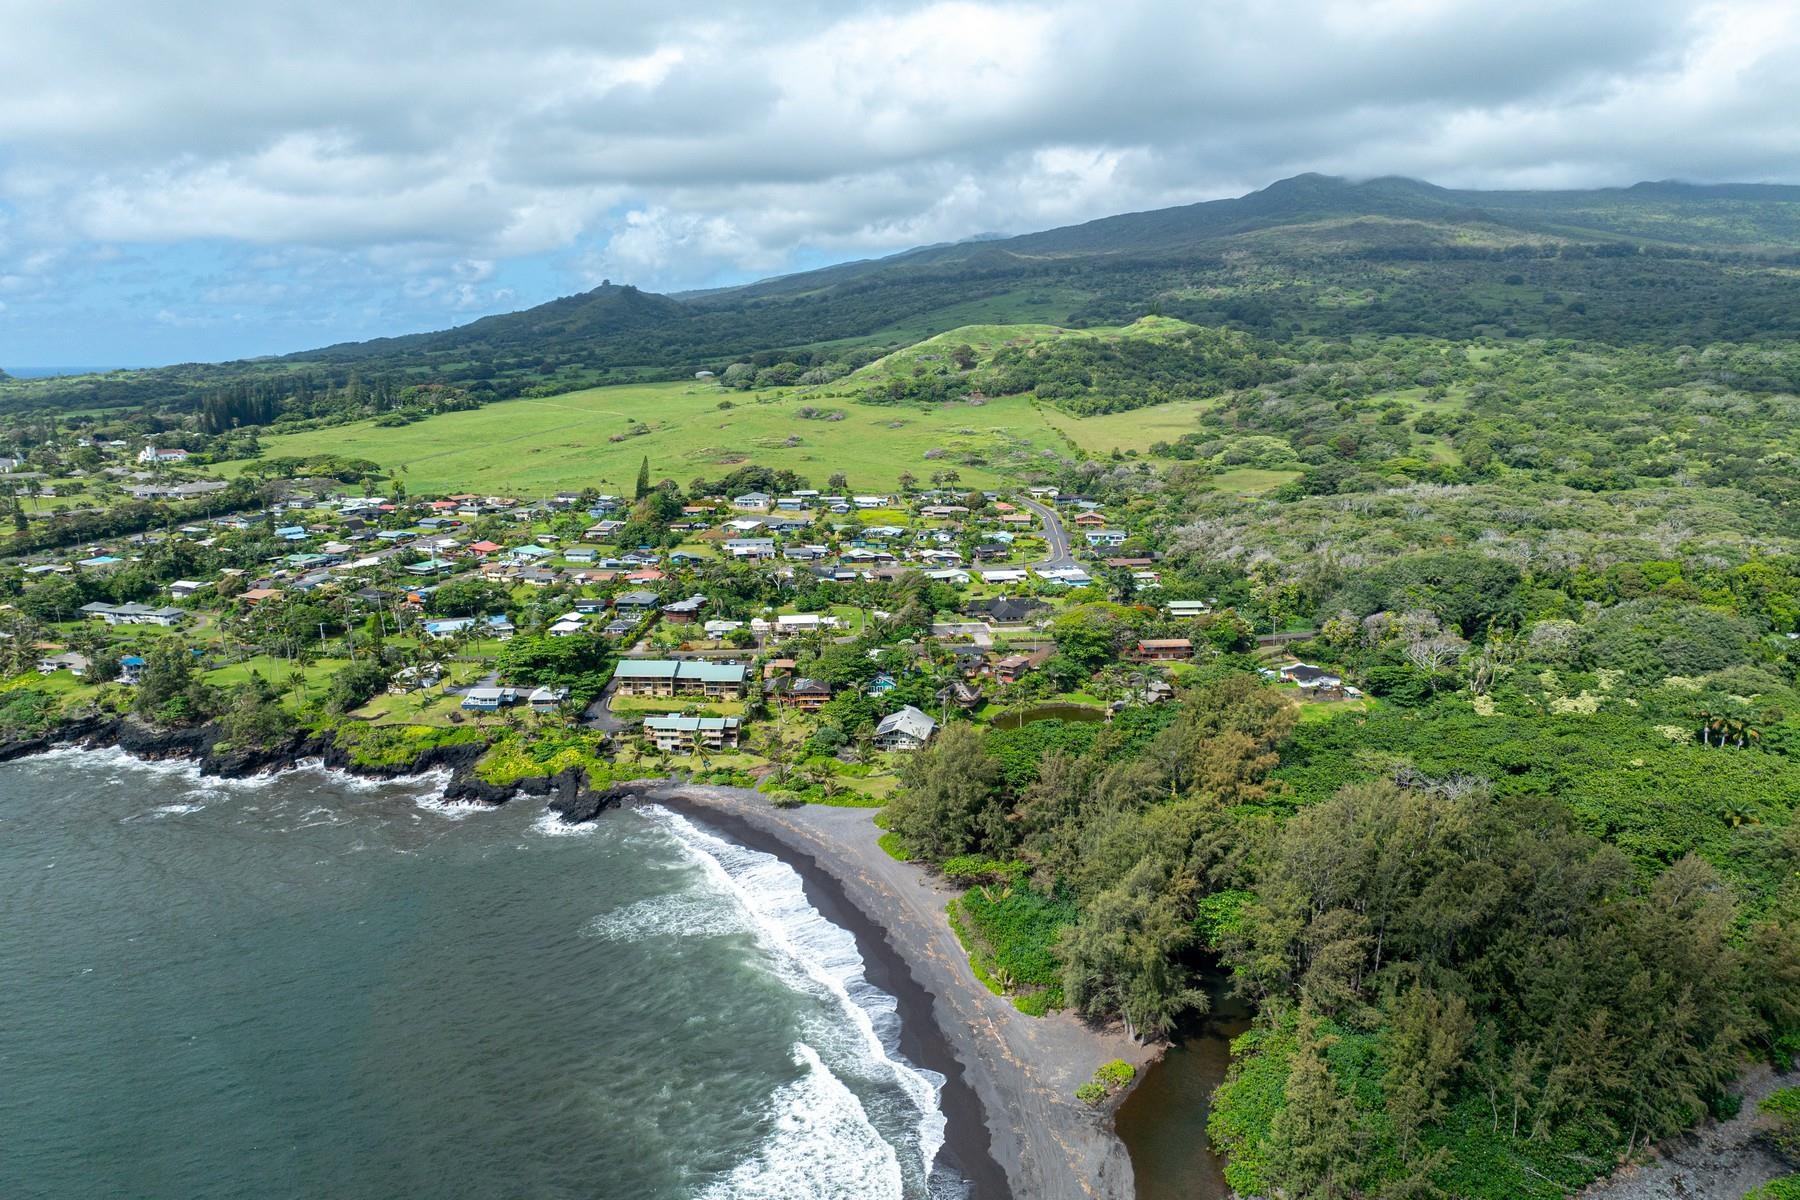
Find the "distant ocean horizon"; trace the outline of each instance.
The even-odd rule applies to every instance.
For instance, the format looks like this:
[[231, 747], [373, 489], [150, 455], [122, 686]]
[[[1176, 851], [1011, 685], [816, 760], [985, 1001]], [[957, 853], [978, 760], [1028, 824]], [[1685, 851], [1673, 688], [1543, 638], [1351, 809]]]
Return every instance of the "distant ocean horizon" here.
[[15, 366], [0, 362], [0, 370], [15, 378], [27, 379], [104, 373], [119, 370], [148, 369], [139, 366], [121, 365], [93, 366]]

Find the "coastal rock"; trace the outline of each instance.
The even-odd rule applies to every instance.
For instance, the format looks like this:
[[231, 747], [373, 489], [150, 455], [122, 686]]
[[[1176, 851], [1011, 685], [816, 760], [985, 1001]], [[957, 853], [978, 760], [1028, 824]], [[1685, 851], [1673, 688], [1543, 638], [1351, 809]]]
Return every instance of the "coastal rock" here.
[[577, 824], [592, 820], [602, 811], [636, 797], [639, 790], [627, 785], [615, 785], [598, 792], [583, 786], [584, 778], [580, 772], [565, 773], [552, 779], [558, 786], [547, 807], [566, 823]]
[[95, 715], [69, 721], [42, 736], [0, 743], [0, 763], [72, 744], [88, 748], [117, 747], [133, 755], [152, 760], [183, 759], [196, 762], [203, 775], [227, 778], [249, 778], [320, 761], [327, 768], [371, 779], [394, 779], [444, 769], [452, 773], [443, 795], [450, 801], [500, 806], [518, 794], [546, 798], [547, 807], [566, 823], [579, 824], [593, 819], [604, 810], [640, 796], [654, 781], [621, 784], [598, 791], [589, 787], [585, 771], [574, 767], [553, 775], [528, 777], [502, 785], [481, 780], [473, 768], [489, 747], [484, 743], [465, 743], [427, 748], [406, 762], [373, 766], [356, 762], [332, 737], [299, 734], [258, 746], [222, 746], [222, 728], [216, 723], [185, 729], [162, 729], [132, 719]]

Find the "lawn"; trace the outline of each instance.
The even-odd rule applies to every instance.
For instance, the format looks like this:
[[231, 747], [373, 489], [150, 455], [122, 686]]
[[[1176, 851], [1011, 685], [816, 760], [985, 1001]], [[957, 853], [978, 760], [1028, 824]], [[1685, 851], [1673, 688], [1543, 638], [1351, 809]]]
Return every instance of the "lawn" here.
[[682, 713], [692, 709], [704, 715], [725, 716], [741, 716], [745, 710], [743, 701], [704, 701], [698, 697], [636, 697], [614, 696], [609, 707], [616, 715]]
[[[288, 683], [296, 666], [285, 659], [268, 656], [256, 656], [243, 661], [205, 671], [201, 674], [205, 682], [216, 687], [229, 687], [247, 682], [253, 672], [283, 691], [283, 699], [294, 706], [302, 706], [301, 698]], [[346, 660], [322, 658], [301, 669], [304, 676], [304, 702], [310, 702], [322, 699], [328, 687], [331, 676], [346, 665]]]

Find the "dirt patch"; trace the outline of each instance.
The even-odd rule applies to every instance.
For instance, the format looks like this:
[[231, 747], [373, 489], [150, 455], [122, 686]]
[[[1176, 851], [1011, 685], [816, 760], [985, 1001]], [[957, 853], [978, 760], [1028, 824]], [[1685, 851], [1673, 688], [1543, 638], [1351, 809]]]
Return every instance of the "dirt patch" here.
[[1575, 1200], [1739, 1200], [1749, 1191], [1792, 1170], [1758, 1138], [1758, 1103], [1778, 1088], [1800, 1085], [1800, 1071], [1780, 1074], [1761, 1066], [1740, 1079], [1742, 1106], [1737, 1117], [1721, 1122], [1709, 1122], [1690, 1134], [1662, 1144], [1650, 1161], [1621, 1170], [1581, 1192]]

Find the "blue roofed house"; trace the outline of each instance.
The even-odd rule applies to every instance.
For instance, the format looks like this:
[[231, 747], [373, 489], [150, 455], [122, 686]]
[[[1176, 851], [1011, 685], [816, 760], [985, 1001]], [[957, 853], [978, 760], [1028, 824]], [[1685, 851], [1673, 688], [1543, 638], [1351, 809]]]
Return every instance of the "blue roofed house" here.
[[501, 707], [517, 703], [519, 698], [517, 688], [496, 686], [480, 686], [469, 688], [464, 694], [460, 708], [481, 712], [497, 711]]
[[736, 700], [741, 698], [745, 685], [747, 669], [743, 663], [723, 663], [692, 660], [669, 660], [621, 659], [615, 667], [614, 678], [619, 695], [668, 697], [678, 695], [702, 695], [713, 700]]

